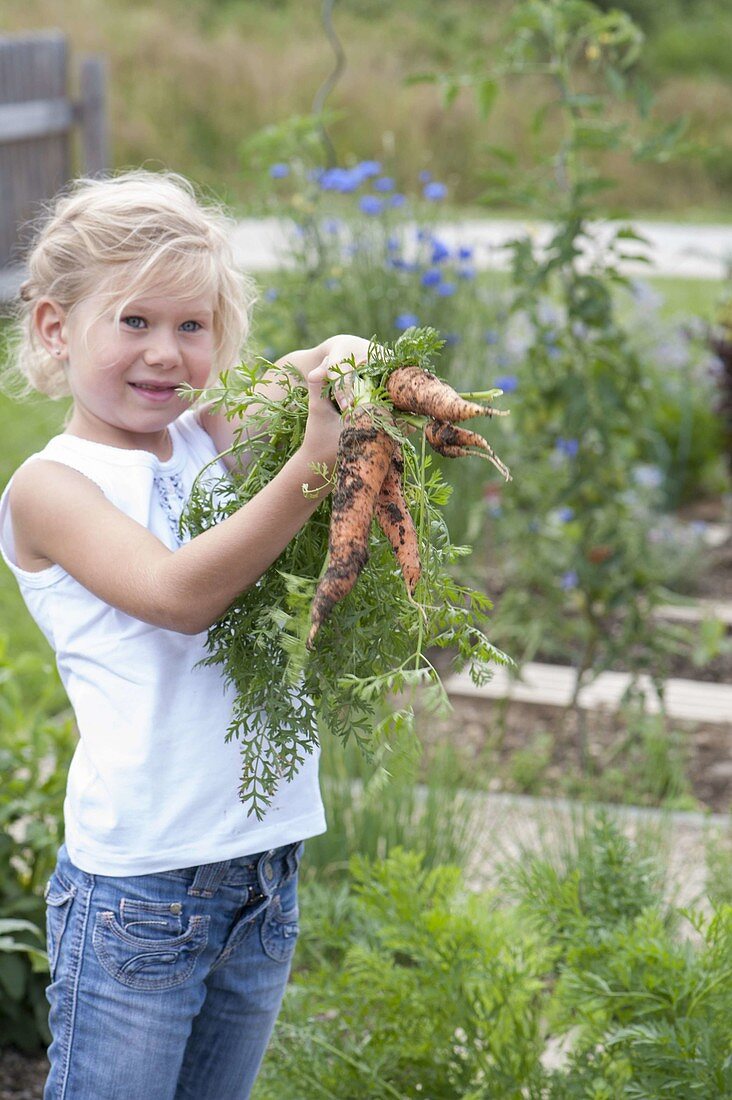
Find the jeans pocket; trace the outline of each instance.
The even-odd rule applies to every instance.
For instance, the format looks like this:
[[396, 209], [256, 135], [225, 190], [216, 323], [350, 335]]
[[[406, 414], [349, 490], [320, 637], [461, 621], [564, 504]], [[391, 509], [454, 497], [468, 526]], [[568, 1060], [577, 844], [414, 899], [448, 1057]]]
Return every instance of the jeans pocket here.
[[56, 870], [49, 879], [44, 893], [46, 905], [46, 932], [48, 961], [51, 980], [54, 982], [63, 935], [66, 929], [73, 899], [76, 894], [76, 887], [72, 884], [67, 882]]
[[270, 959], [279, 963], [285, 963], [290, 961], [294, 953], [299, 932], [299, 912], [297, 904], [287, 909], [283, 909], [281, 895], [278, 893], [273, 896], [265, 914], [261, 929], [261, 940], [263, 949]]
[[[100, 964], [113, 979], [130, 988], [143, 991], [166, 990], [180, 985], [188, 979], [208, 941], [210, 916], [192, 916], [183, 932], [178, 935], [160, 934], [161, 928], [132, 924], [133, 931], [129, 931], [120, 924], [112, 911], [103, 910], [97, 914], [93, 934], [93, 946]], [[170, 905], [160, 905], [158, 913], [147, 911], [148, 916], [160, 916], [165, 908], [170, 912]], [[135, 928], [145, 932], [141, 935]]]

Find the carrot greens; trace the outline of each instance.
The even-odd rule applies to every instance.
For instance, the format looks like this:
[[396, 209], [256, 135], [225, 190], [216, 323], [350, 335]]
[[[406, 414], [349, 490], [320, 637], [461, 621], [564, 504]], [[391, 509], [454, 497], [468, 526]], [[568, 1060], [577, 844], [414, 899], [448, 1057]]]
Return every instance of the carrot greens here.
[[[413, 444], [408, 428], [425, 420], [395, 413], [385, 385], [394, 369], [416, 364], [427, 369], [442, 343], [434, 329], [410, 329], [391, 345], [371, 343], [367, 363], [357, 366], [353, 383], [357, 406], [367, 403], [374, 424], [393, 439], [403, 459], [403, 496], [415, 526], [421, 569], [413, 594], [409, 591], [390, 542], [375, 519], [368, 532], [368, 561], [349, 593], [334, 605], [310, 649], [311, 604], [327, 566], [332, 499], [329, 495], [258, 582], [241, 595], [208, 631], [206, 665], [219, 665], [236, 698], [227, 738], [239, 740], [242, 759], [240, 798], [260, 820], [280, 784], [292, 778], [323, 736], [353, 737], [368, 759], [378, 762], [418, 756], [411, 697], [417, 688], [437, 706], [448, 699], [428, 652], [435, 647], [451, 647], [457, 668], [467, 667], [476, 685], [490, 680], [492, 664], [513, 664], [510, 657], [492, 645], [485, 632], [491, 601], [487, 596], [460, 583], [451, 569], [470, 549], [452, 543], [441, 511], [452, 492], [417, 435]], [[302, 443], [307, 417], [307, 390], [298, 372], [263, 361], [222, 374], [219, 386], [204, 393], [231, 420], [243, 418], [232, 451], [242, 455], [244, 474], [213, 479], [210, 467], [198, 477], [180, 525], [192, 537], [232, 514], [270, 481]], [[258, 385], [265, 374], [282, 382], [287, 394], [281, 401], [263, 397]]]

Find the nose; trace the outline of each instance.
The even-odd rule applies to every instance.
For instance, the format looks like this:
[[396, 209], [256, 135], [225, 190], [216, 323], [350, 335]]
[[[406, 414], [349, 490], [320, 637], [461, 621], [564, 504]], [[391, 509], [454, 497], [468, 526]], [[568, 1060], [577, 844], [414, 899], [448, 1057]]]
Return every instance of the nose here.
[[180, 351], [177, 338], [174, 333], [161, 329], [154, 329], [150, 333], [143, 356], [143, 360], [147, 366], [154, 366], [169, 368], [177, 366], [180, 361]]

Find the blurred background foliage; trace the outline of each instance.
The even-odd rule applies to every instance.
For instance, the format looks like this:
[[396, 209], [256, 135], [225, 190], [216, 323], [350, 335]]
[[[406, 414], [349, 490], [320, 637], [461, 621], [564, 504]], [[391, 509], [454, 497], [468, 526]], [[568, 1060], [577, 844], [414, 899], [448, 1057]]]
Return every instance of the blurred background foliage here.
[[[335, 59], [322, 25], [320, 0], [160, 0], [154, 6], [134, 0], [72, 0], [61, 6], [54, 0], [4, 0], [3, 29], [8, 33], [56, 27], [68, 34], [74, 53], [100, 52], [108, 57], [113, 164], [120, 167], [143, 163], [182, 171], [244, 211], [257, 209], [252, 183], [241, 175], [238, 152], [242, 141], [269, 123], [308, 112]], [[497, 49], [513, 0], [448, 0], [405, 0], [397, 6], [378, 0], [336, 0], [332, 23], [345, 48], [346, 66], [327, 104], [343, 114], [330, 133], [340, 161], [379, 156], [402, 189], [407, 189], [420, 169], [427, 169], [448, 184], [452, 201], [463, 206], [478, 203], [485, 189], [486, 151], [493, 146], [513, 148], [519, 168], [551, 149], [556, 137], [551, 116], [531, 138], [532, 148], [524, 148], [524, 121], [545, 98], [546, 86], [540, 77], [499, 95], [487, 132], [471, 95], [459, 95], [450, 113], [443, 110], [438, 86], [408, 83], [408, 78], [420, 73], [488, 68]], [[662, 5], [643, 0], [615, 4], [599, 0], [597, 7], [627, 9], [647, 37], [636, 72], [655, 93], [659, 119], [669, 123], [688, 115], [688, 135], [699, 147], [699, 156], [663, 165], [627, 162], [607, 153], [602, 166], [616, 181], [615, 202], [634, 212], [720, 218], [730, 216], [729, 185], [732, 180], [732, 82], [727, 45], [732, 37], [732, 0], [670, 0]]]

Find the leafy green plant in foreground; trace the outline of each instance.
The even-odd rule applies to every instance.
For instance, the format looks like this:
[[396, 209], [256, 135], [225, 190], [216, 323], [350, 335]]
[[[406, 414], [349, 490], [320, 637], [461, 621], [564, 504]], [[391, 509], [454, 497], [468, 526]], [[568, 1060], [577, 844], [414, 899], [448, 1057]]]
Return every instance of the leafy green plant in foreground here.
[[350, 881], [326, 892], [319, 882], [303, 886], [304, 927], [293, 975], [255, 1093], [256, 1100], [377, 1100], [427, 1097], [436, 1100], [728, 1100], [732, 1086], [732, 907], [691, 911], [670, 904], [662, 887], [665, 872], [654, 831], [636, 827], [632, 841], [614, 818], [603, 814], [576, 820], [570, 841], [548, 837], [538, 850], [525, 849], [509, 859], [497, 891], [471, 894], [457, 867], [426, 868], [417, 852], [393, 851], [386, 860], [352, 859]]
[[385, 862], [355, 858], [351, 863], [353, 890], [349, 932], [340, 954], [296, 979], [289, 989], [256, 1096], [385, 1100], [394, 1097], [497, 1097], [520, 1100], [522, 1084], [543, 1077], [539, 1061], [542, 1044], [540, 1013], [543, 1001], [542, 975], [550, 968], [550, 955], [531, 931], [518, 929], [510, 911], [501, 911], [481, 897], [466, 892], [458, 868], [446, 866], [426, 870], [418, 853], [395, 850]]
[[[243, 765], [240, 795], [261, 818], [280, 780], [292, 778], [323, 731], [347, 741], [353, 737], [369, 759], [410, 761], [418, 753], [409, 694], [415, 687], [431, 688], [432, 705], [447, 704], [447, 697], [427, 653], [428, 647], [452, 647], [459, 667], [467, 665], [476, 684], [489, 679], [491, 663], [511, 664], [511, 658], [491, 644], [484, 631], [491, 600], [454, 579], [448, 568], [469, 549], [453, 545], [441, 512], [451, 490], [426, 455], [424, 437], [416, 447], [405, 432], [408, 426], [393, 423], [382, 382], [389, 370], [415, 361], [427, 368], [441, 341], [432, 329], [409, 329], [392, 346], [371, 344], [368, 363], [358, 368], [355, 387], [367, 387], [370, 406], [384, 405], [384, 427], [402, 444], [405, 467], [405, 496], [417, 529], [422, 575], [413, 599], [408, 595], [389, 543], [373, 528], [369, 545], [370, 560], [352, 592], [337, 605], [310, 652], [306, 648], [311, 602], [327, 558], [330, 504], [327, 499], [261, 579], [238, 599], [209, 631], [206, 663], [221, 665], [226, 681], [236, 688], [234, 718], [226, 736], [240, 739]], [[222, 375], [220, 388], [209, 392], [231, 418], [247, 414], [246, 439], [241, 429], [233, 450], [250, 456], [244, 478], [195, 486], [181, 524], [194, 535], [228, 516], [266, 485], [301, 444], [307, 419], [307, 393], [298, 374], [286, 366], [279, 371], [287, 391], [284, 401], [264, 400], [257, 387], [264, 367], [255, 365]], [[499, 391], [493, 390], [479, 396], [489, 399]]]

